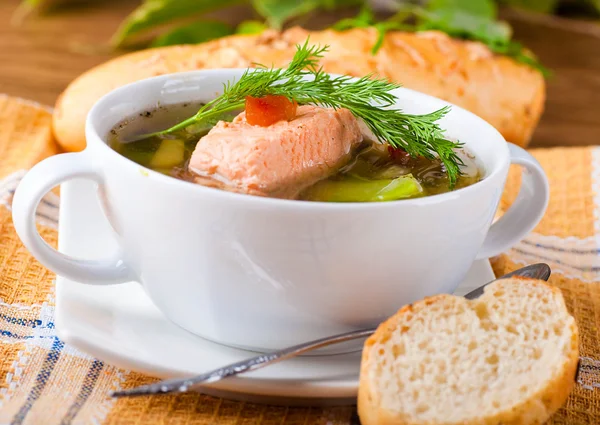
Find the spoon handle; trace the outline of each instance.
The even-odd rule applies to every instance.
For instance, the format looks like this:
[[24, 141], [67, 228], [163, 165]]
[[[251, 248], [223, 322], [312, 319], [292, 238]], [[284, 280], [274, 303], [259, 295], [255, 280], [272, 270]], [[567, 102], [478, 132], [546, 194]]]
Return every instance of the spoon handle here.
[[[199, 375], [185, 379], [164, 380], [153, 384], [141, 386], [135, 388], [114, 392], [110, 395], [114, 397], [135, 396], [183, 392], [199, 384], [209, 384], [232, 376], [251, 371], [282, 361], [319, 348], [356, 339], [367, 337], [375, 332], [376, 328], [353, 331], [300, 344], [277, 351], [263, 354]], [[550, 273], [550, 269], [548, 265], [541, 263], [524, 267], [485, 284], [465, 295], [466, 299], [474, 299], [480, 296], [486, 286], [497, 280], [517, 276], [548, 280]]]
[[371, 328], [337, 335], [333, 337], [327, 337], [290, 347], [277, 351], [263, 354], [217, 369], [186, 379], [178, 379], [166, 380], [153, 384], [141, 386], [135, 388], [114, 392], [110, 395], [114, 397], [146, 395], [162, 393], [185, 392], [191, 387], [201, 383], [206, 384], [218, 381], [225, 378], [258, 369], [302, 354], [323, 347], [368, 336], [375, 332], [376, 328]]

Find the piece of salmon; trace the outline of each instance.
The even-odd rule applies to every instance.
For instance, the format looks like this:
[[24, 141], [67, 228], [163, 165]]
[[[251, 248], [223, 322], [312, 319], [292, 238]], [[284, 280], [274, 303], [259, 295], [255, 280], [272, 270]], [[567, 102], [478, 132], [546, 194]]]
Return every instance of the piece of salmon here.
[[200, 139], [189, 161], [189, 169], [200, 176], [199, 182], [208, 177], [221, 182], [231, 190], [255, 195], [285, 198], [294, 198], [303, 189], [333, 174], [349, 161], [355, 148], [360, 144], [363, 138], [358, 120], [346, 108], [337, 110], [309, 105], [298, 106], [296, 117], [290, 121], [280, 121], [268, 127], [255, 126], [247, 124], [244, 111], [231, 122], [220, 122], [205, 136]]

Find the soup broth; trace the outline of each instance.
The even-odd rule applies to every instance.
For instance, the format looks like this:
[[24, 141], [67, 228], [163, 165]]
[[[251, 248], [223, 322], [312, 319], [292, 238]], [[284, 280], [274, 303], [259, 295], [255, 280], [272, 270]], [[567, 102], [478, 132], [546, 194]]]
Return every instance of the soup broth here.
[[[354, 151], [351, 161], [331, 176], [301, 190], [296, 199], [311, 201], [352, 202], [384, 201], [433, 195], [450, 191], [447, 174], [442, 163], [438, 159], [412, 158], [402, 150], [394, 149], [386, 144], [365, 141]], [[168, 135], [138, 139], [140, 135], [148, 134], [171, 126], [193, 115], [202, 105], [197, 102], [159, 107], [154, 110], [145, 112], [126, 120], [111, 130], [109, 137], [110, 147], [127, 158], [143, 166], [172, 177], [222, 189], [229, 190], [224, 183], [212, 178], [200, 176], [188, 170], [188, 162], [200, 138], [208, 133], [216, 122], [201, 126], [194, 125]], [[461, 148], [457, 153], [465, 164], [456, 183], [455, 190], [471, 185], [481, 180], [481, 173], [473, 155]], [[218, 118], [227, 121], [231, 120], [241, 111], [234, 111]]]

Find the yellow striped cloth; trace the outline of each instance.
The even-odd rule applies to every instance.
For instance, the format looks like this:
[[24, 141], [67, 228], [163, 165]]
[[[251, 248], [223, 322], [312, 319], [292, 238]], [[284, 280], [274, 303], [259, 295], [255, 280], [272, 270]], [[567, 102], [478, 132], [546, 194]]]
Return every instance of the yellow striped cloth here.
[[[152, 378], [114, 367], [64, 344], [56, 335], [54, 324], [54, 276], [33, 259], [18, 240], [11, 222], [10, 209], [12, 193], [24, 171], [41, 159], [59, 152], [51, 137], [49, 109], [39, 105], [6, 96], [0, 98], [0, 424], [64, 425], [71, 424], [181, 424], [234, 424], [288, 425], [297, 424], [348, 425], [358, 422], [352, 407], [329, 408], [273, 407], [218, 399], [194, 393], [172, 396], [113, 400], [106, 396], [109, 391], [118, 388], [128, 388], [151, 382]], [[550, 176], [551, 200], [547, 214], [534, 232], [508, 252], [492, 261], [496, 274], [503, 274], [524, 264], [542, 261], [549, 263], [553, 270], [551, 282], [562, 290], [569, 308], [576, 318], [581, 331], [581, 362], [578, 384], [566, 404], [549, 422], [556, 424], [600, 424], [600, 391], [595, 386], [600, 378], [600, 346], [600, 258], [599, 254], [600, 220], [600, 147], [564, 148], [532, 151]], [[46, 211], [40, 214], [39, 229], [45, 239], [54, 246], [57, 240], [56, 217], [58, 199], [55, 193], [47, 198]], [[500, 208], [508, 208], [518, 191], [519, 174], [512, 170]]]

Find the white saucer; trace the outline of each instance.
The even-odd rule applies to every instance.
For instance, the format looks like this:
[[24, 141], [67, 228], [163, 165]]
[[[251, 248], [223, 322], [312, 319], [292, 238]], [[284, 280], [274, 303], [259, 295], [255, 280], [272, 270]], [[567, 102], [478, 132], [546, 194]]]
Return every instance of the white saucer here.
[[[91, 355], [120, 367], [162, 378], [180, 377], [198, 374], [255, 355], [250, 352], [218, 345], [187, 332], [166, 319], [151, 302], [139, 284], [133, 282], [115, 286], [89, 286], [57, 277], [56, 325], [59, 336], [67, 343]], [[338, 405], [355, 403], [360, 356], [359, 352], [351, 354], [303, 357], [283, 362], [252, 373], [224, 380], [202, 388], [201, 392], [233, 399], [280, 404]], [[59, 250], [67, 254], [88, 259], [105, 257], [115, 250], [116, 244], [111, 235], [111, 230], [100, 209], [93, 182], [74, 180], [62, 185], [59, 230]], [[489, 261], [477, 261], [456, 293], [463, 294], [494, 278]]]

